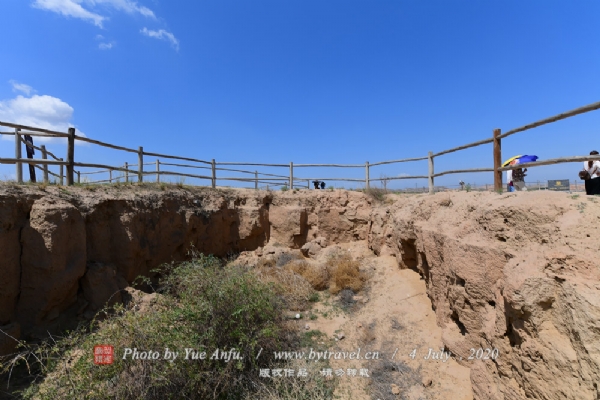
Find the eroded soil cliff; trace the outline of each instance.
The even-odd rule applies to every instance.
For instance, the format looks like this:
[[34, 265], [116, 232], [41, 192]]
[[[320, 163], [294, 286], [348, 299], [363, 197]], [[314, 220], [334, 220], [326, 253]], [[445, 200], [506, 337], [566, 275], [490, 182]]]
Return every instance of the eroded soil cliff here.
[[398, 201], [391, 207], [374, 209], [370, 234], [370, 246], [375, 252], [395, 255], [401, 268], [417, 269], [427, 281], [427, 292], [436, 314], [438, 325], [442, 327], [444, 345], [455, 355], [467, 360], [471, 348], [499, 348], [499, 359], [469, 363], [475, 397], [483, 399], [598, 399], [600, 376], [600, 285], [598, 225], [600, 221], [600, 198], [548, 192], [525, 192], [513, 194], [463, 193], [444, 193]]
[[[324, 191], [275, 192], [234, 190], [123, 185], [89, 190], [81, 187], [58, 188], [0, 186], [0, 329], [14, 338], [40, 337], [67, 326], [78, 318], [89, 318], [107, 302], [120, 301], [118, 293], [140, 275], [147, 275], [162, 263], [186, 259], [190, 249], [221, 256], [259, 250], [269, 243], [303, 250], [308, 255], [321, 237], [329, 243], [365, 242], [376, 255], [395, 257], [398, 268], [418, 271], [424, 279], [432, 313], [442, 333], [441, 343], [463, 367], [468, 367], [475, 399], [599, 399], [600, 374], [600, 272], [597, 256], [600, 246], [596, 228], [600, 219], [600, 205], [595, 197], [543, 192], [524, 192], [509, 194], [461, 192], [405, 196], [390, 194], [380, 203], [360, 192]], [[497, 348], [500, 356], [495, 360], [468, 361], [472, 348]], [[0, 352], [10, 352], [15, 341], [5, 334], [0, 339]]]

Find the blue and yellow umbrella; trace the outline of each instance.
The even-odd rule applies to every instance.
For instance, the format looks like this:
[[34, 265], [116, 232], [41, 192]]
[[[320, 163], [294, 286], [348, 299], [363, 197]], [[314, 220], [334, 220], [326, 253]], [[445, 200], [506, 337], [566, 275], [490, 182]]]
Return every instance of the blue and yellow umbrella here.
[[512, 161], [517, 160], [521, 163], [533, 162], [537, 160], [539, 156], [533, 155], [519, 155], [512, 157], [505, 161], [502, 165], [502, 167], [505, 167], [511, 163]]

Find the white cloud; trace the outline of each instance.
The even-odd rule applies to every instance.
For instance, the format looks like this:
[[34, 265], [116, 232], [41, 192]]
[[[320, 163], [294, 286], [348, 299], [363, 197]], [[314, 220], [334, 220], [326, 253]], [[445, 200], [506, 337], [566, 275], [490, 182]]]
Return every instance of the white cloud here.
[[82, 0], [35, 0], [33, 4], [34, 7], [50, 11], [61, 14], [65, 16], [77, 18], [90, 22], [99, 27], [102, 27], [102, 23], [106, 18], [100, 15], [85, 9], [79, 4]]
[[[130, 0], [34, 0], [33, 6], [37, 8], [46, 10], [61, 14], [70, 17], [78, 18], [91, 23], [101, 28], [103, 27], [103, 22], [109, 18], [100, 14], [96, 8], [103, 5], [106, 9], [110, 8], [130, 14], [138, 14], [153, 19], [157, 19], [152, 10], [146, 7], [138, 5], [137, 2]], [[93, 12], [90, 8], [95, 10]]]
[[87, 3], [92, 5], [99, 4], [104, 4], [112, 7], [118, 10], [126, 12], [130, 14], [135, 14], [137, 13], [149, 18], [156, 19], [155, 15], [152, 10], [151, 10], [146, 7], [137, 5], [137, 2], [129, 0], [83, 0]]
[[171, 42], [172, 45], [178, 52], [179, 48], [179, 42], [173, 34], [163, 29], [157, 31], [153, 30], [149, 30], [145, 27], [139, 32], [141, 33], [149, 37], [150, 37]]
[[103, 40], [104, 38], [104, 36], [99, 34], [95, 36], [95, 39], [98, 40]]
[[113, 47], [113, 43], [112, 42], [110, 43], [100, 43], [99, 45], [99, 49], [104, 50], [109, 50]]
[[28, 95], [32, 92], [35, 92], [31, 86], [25, 84], [19, 83], [13, 80], [8, 81], [12, 85], [13, 91], [14, 92], [22, 92]]
[[[67, 132], [68, 128], [74, 126], [69, 122], [72, 118], [74, 110], [69, 104], [56, 97], [45, 95], [35, 95], [28, 97], [19, 95], [12, 99], [4, 100], [0, 100], [0, 121], [52, 130], [62, 132]], [[13, 140], [9, 136], [3, 135], [3, 139]], [[85, 136], [82, 132], [77, 131], [78, 135]], [[43, 143], [49, 139], [40, 138]], [[8, 128], [2, 128], [3, 131]]]

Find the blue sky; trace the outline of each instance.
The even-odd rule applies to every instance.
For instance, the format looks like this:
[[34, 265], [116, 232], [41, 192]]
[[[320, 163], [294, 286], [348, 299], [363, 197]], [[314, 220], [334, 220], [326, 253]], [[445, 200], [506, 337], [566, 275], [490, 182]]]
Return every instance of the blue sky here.
[[[507, 130], [600, 100], [600, 36], [598, 29], [599, 1], [459, 1], [447, 0], [347, 1], [284, 1], [46, 0], [2, 0], [0, 90], [0, 121], [39, 125], [61, 130], [72, 126], [92, 138], [128, 147], [209, 160], [284, 163], [362, 163], [421, 156], [492, 136], [493, 128]], [[537, 154], [541, 159], [584, 154], [600, 147], [600, 110], [509, 137], [503, 141], [503, 159], [518, 154]], [[435, 159], [436, 172], [450, 169], [492, 167], [492, 145], [487, 145]], [[78, 146], [75, 159], [116, 165], [137, 160], [135, 155], [91, 146]], [[530, 169], [528, 181], [577, 178], [578, 163]], [[426, 161], [371, 168], [371, 177], [427, 174]], [[342, 176], [364, 178], [364, 169], [305, 169], [296, 169], [295, 176], [312, 177]], [[448, 175], [436, 179], [436, 184], [454, 185], [460, 180], [475, 183], [493, 183], [492, 173]], [[15, 152], [11, 137], [0, 140], [0, 157], [12, 157]], [[67, 153], [61, 141], [46, 144], [57, 156]], [[427, 185], [425, 180], [396, 181], [392, 187]], [[0, 167], [0, 176], [13, 177], [14, 165]], [[286, 168], [269, 168], [262, 171], [286, 175]], [[357, 187], [340, 181], [336, 186]]]

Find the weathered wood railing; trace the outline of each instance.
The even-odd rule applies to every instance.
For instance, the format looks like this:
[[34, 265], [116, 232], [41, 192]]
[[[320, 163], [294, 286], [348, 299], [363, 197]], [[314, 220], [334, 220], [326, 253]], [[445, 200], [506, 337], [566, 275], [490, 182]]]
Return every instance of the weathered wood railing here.
[[[220, 162], [149, 152], [144, 151], [141, 146], [136, 149], [120, 146], [76, 135], [75, 128], [69, 128], [67, 133], [4, 122], [0, 122], [0, 126], [13, 128], [15, 132], [0, 132], [0, 134], [15, 136], [15, 158], [0, 158], [0, 164], [16, 164], [16, 180], [23, 183], [22, 164], [28, 164], [44, 171], [44, 182], [48, 182], [48, 175], [59, 177], [63, 184], [63, 167], [66, 167], [66, 181], [68, 186], [74, 184], [74, 174], [77, 173], [77, 181], [81, 182], [81, 175], [109, 173], [109, 179], [93, 182], [100, 183], [118, 181], [122, 178], [129, 182], [129, 174], [137, 175], [137, 182], [143, 182], [145, 176], [154, 175], [159, 183], [161, 176], [175, 176], [195, 178], [211, 181], [212, 188], [217, 187], [217, 181], [253, 182], [256, 189], [259, 183], [274, 185], [284, 185], [293, 190], [295, 184], [306, 184], [310, 188], [310, 181], [342, 181], [363, 183], [368, 190], [371, 182], [407, 179], [428, 179], [429, 194], [434, 192], [434, 178], [448, 174], [486, 172], [494, 172], [494, 190], [502, 190], [502, 171], [523, 167], [528, 168], [568, 162], [577, 162], [589, 160], [600, 160], [600, 156], [573, 156], [538, 161], [514, 166], [502, 167], [501, 140], [511, 135], [600, 108], [600, 101], [589, 105], [531, 123], [502, 134], [500, 129], [493, 129], [493, 137], [435, 153], [429, 152], [427, 156], [360, 164], [286, 164], [239, 162]], [[447, 154], [491, 143], [493, 144], [493, 168], [478, 168], [450, 170], [435, 173], [434, 159]], [[125, 163], [123, 167], [92, 163], [75, 162], [75, 141], [79, 141], [136, 154], [138, 159], [137, 165]], [[401, 176], [378, 178], [370, 178], [370, 169], [376, 166], [428, 160], [428, 173], [424, 175]], [[338, 177], [319, 178], [294, 176], [295, 169], [308, 167], [329, 168], [365, 168], [365, 179]], [[38, 137], [67, 138], [66, 161], [46, 150], [45, 146], [38, 147], [24, 141], [23, 134]], [[239, 169], [226, 168], [225, 166], [272, 167], [289, 169], [289, 174], [282, 175]], [[181, 168], [210, 169], [210, 174], [202, 175], [162, 170], [160, 165]], [[42, 159], [22, 158], [21, 147], [23, 143], [42, 152]], [[235, 172], [254, 175], [251, 177], [239, 177], [217, 176], [217, 171]], [[159, 158], [186, 161], [202, 165], [171, 163], [162, 161]], [[74, 167], [85, 168], [99, 168], [102, 170], [85, 172], [75, 171]], [[60, 166], [60, 173], [56, 174], [48, 170], [49, 165]], [[144, 162], [144, 156], [157, 158], [154, 162]], [[144, 170], [144, 166], [155, 165], [155, 171]], [[113, 172], [123, 172], [124, 176], [113, 177]], [[54, 159], [49, 161], [48, 155]]]

